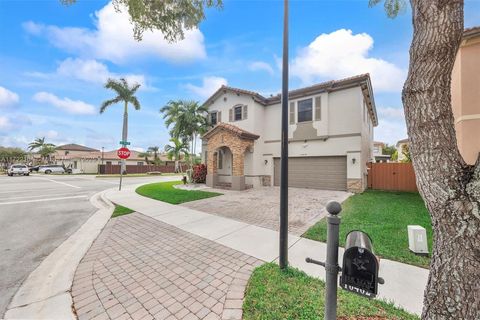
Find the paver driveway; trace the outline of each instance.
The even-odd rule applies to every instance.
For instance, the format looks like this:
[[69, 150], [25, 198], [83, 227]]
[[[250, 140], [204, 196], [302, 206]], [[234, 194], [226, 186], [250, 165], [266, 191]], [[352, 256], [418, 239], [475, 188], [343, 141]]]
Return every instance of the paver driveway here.
[[138, 213], [111, 219], [80, 264], [75, 274], [72, 292], [74, 304], [79, 320], [89, 319], [241, 319], [244, 291], [251, 271], [262, 262], [252, 257]]
[[[279, 231], [279, 198], [280, 192], [279, 187], [265, 187], [242, 191], [214, 190], [225, 194], [221, 196], [189, 202], [182, 205], [193, 209], [237, 220], [262, 227]], [[297, 188], [289, 188], [289, 232], [296, 235], [301, 235], [311, 226], [326, 215], [325, 205], [328, 201], [333, 200], [342, 202], [352, 194], [347, 192]]]

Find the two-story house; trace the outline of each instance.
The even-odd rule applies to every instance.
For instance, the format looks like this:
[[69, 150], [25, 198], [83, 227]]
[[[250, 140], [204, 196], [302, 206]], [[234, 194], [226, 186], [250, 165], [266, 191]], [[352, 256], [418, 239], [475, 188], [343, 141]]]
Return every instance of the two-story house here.
[[[330, 81], [295, 90], [289, 92], [289, 134], [289, 186], [294, 187], [361, 192], [367, 187], [367, 163], [371, 161], [373, 156], [373, 129], [378, 123], [372, 87], [369, 75], [365, 74], [336, 81]], [[202, 159], [207, 165], [207, 185], [212, 187], [229, 185], [233, 190], [242, 190], [249, 187], [280, 185], [281, 95], [265, 97], [255, 92], [222, 86], [205, 103], [209, 111], [208, 117], [213, 127], [202, 138]]]

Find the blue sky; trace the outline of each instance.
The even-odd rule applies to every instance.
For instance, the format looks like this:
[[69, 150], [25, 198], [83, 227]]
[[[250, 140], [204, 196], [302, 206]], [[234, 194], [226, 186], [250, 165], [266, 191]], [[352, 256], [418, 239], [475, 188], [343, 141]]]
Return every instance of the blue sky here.
[[[134, 148], [143, 149], [156, 145], [162, 147], [169, 141], [169, 134], [158, 111], [168, 100], [182, 98], [203, 101], [222, 84], [256, 91], [266, 95], [278, 93], [281, 85], [280, 57], [283, 5], [281, 1], [225, 1], [223, 10], [208, 10], [206, 19], [197, 30], [187, 32], [185, 40], [175, 44], [167, 44], [158, 32], [146, 34], [140, 43], [133, 41], [130, 24], [125, 14], [116, 13], [108, 1], [93, 1], [79, 0], [74, 6], [64, 7], [57, 0], [41, 1], [11, 1], [0, 1], [1, 51], [0, 56], [0, 145], [24, 147], [36, 137], [46, 136], [47, 140], [56, 144], [77, 143], [107, 150], [117, 148], [121, 133], [122, 109], [120, 105], [111, 107], [105, 114], [99, 115], [98, 108], [102, 101], [113, 96], [101, 86], [106, 78], [123, 76], [132, 81], [141, 82], [142, 88], [138, 94], [143, 109], [130, 112], [129, 138]], [[406, 136], [400, 97], [400, 91], [408, 68], [408, 49], [412, 34], [410, 10], [393, 20], [386, 17], [382, 5], [370, 9], [367, 1], [292, 1], [290, 5], [290, 88], [296, 88], [326, 80], [337, 79], [367, 72], [371, 72], [380, 124], [375, 131], [375, 139], [392, 143]], [[465, 27], [480, 25], [480, 1], [465, 1]]]

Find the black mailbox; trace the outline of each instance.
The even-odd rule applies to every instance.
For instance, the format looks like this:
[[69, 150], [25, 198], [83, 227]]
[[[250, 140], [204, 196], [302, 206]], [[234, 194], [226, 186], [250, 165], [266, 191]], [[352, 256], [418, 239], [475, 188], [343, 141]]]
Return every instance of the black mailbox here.
[[340, 281], [340, 286], [344, 289], [373, 299], [377, 294], [379, 278], [378, 279], [379, 262], [374, 254], [371, 240], [366, 233], [359, 231], [351, 231], [347, 236], [346, 240], [345, 251], [343, 257], [343, 264], [342, 273]]

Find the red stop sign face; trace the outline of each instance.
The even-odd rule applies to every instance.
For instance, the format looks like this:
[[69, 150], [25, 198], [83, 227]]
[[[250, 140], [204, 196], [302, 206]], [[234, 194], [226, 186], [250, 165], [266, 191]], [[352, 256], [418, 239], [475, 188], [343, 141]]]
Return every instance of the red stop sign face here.
[[130, 157], [130, 150], [128, 148], [124, 147], [123, 147], [119, 149], [118, 148], [117, 153], [118, 157], [122, 159], [126, 159]]

